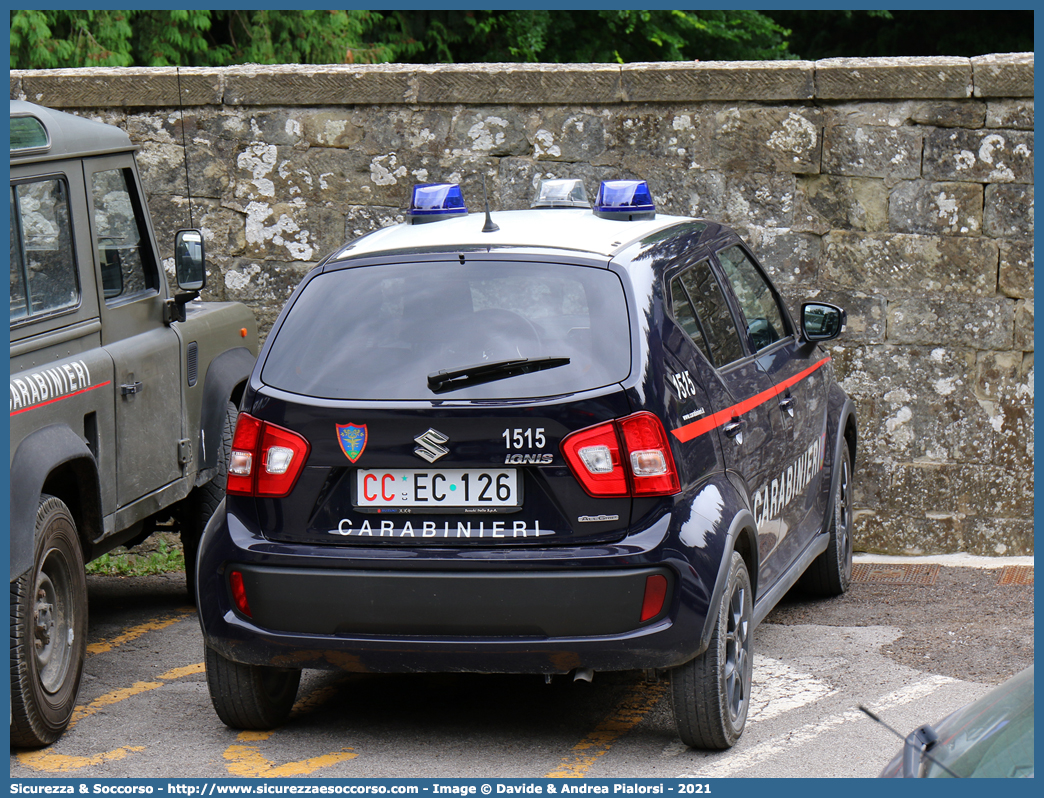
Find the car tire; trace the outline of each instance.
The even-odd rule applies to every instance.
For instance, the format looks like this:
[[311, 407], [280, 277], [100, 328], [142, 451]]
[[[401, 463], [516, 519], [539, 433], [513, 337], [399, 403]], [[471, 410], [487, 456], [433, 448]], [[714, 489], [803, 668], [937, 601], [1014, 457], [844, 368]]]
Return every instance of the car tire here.
[[851, 585], [853, 545], [852, 474], [853, 469], [848, 441], [843, 439], [837, 483], [835, 490], [829, 534], [828, 548], [812, 562], [801, 579], [801, 586], [806, 592], [816, 596], [829, 597], [843, 595]]
[[181, 539], [185, 563], [186, 591], [190, 602], [195, 604], [196, 564], [199, 545], [205, 527], [224, 497], [227, 480], [227, 469], [237, 416], [237, 406], [229, 400], [226, 404], [222, 430], [221, 446], [218, 451], [217, 472], [211, 480], [195, 489], [190, 496], [183, 514], [181, 525]]
[[743, 731], [749, 707], [753, 658], [753, 619], [751, 582], [745, 562], [738, 553], [732, 552], [726, 585], [716, 615], [710, 642], [706, 651], [692, 660], [670, 671], [672, 704], [678, 733], [684, 743], [693, 748], [723, 750], [732, 747], [739, 739]]
[[272, 729], [284, 722], [288, 716], [295, 700], [301, 676], [300, 670], [241, 664], [229, 660], [208, 647], [206, 651], [205, 666], [208, 687], [213, 705], [222, 722], [233, 729], [262, 731]]
[[11, 584], [11, 744], [23, 747], [40, 747], [52, 743], [60, 737], [70, 723], [85, 661], [87, 622], [87, 599], [84, 560], [75, 522], [66, 504], [55, 496], [43, 495], [38, 506], [35, 530], [34, 566]]

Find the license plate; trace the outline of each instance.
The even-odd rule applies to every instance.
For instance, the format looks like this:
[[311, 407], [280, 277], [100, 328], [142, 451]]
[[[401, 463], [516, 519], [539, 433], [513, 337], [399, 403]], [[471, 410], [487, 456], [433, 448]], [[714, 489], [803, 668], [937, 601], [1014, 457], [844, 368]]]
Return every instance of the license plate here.
[[491, 510], [521, 507], [521, 493], [516, 469], [463, 469], [419, 470], [390, 469], [386, 470], [360, 470], [356, 472], [355, 506], [361, 509], [376, 508], [410, 508], [418, 510], [448, 508], [486, 508]]

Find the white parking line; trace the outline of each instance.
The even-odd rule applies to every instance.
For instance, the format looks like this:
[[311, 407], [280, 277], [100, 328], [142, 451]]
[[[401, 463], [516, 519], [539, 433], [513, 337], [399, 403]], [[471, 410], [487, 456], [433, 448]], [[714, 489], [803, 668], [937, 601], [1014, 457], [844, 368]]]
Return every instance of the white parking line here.
[[[806, 743], [846, 723], [866, 720], [866, 716], [857, 709], [852, 709], [787, 732], [783, 738], [765, 742], [743, 751], [732, 754], [727, 759], [708, 766], [695, 774], [681, 774], [676, 778], [711, 778], [726, 777], [754, 764]], [[926, 697], [944, 685], [957, 681], [949, 677], [933, 675], [895, 691], [870, 704], [870, 708], [876, 712], [883, 712]]]

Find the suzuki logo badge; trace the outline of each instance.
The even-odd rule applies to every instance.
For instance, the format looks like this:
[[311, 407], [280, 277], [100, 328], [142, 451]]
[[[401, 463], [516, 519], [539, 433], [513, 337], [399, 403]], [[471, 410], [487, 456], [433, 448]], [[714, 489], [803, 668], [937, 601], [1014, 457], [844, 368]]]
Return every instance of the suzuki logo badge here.
[[449, 440], [447, 436], [431, 428], [429, 428], [426, 432], [413, 439], [420, 445], [413, 450], [415, 454], [430, 463], [434, 463], [438, 459], [447, 454], [450, 451], [442, 445]]

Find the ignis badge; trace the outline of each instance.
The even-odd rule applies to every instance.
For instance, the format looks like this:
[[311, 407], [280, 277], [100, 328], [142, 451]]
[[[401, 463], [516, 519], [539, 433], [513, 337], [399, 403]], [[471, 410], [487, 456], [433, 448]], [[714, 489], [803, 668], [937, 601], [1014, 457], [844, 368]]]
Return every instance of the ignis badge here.
[[367, 441], [367, 425], [349, 425], [336, 425], [339, 445], [346, 457], [353, 463], [358, 461], [365, 449]]

